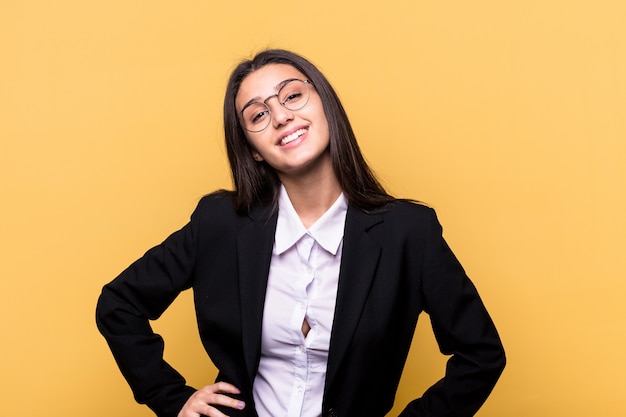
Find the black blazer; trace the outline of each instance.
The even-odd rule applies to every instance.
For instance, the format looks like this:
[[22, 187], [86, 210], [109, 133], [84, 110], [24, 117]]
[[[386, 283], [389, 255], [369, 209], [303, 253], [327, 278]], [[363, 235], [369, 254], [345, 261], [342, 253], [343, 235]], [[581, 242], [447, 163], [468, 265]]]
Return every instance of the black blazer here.
[[[405, 408], [400, 416], [472, 416], [489, 395], [505, 364], [504, 352], [496, 330], [475, 288], [442, 237], [442, 230], [432, 209], [410, 202], [396, 202], [373, 214], [349, 207], [347, 212], [335, 315], [332, 330], [323, 403], [320, 412], [324, 417], [383, 417], [391, 408], [419, 315], [423, 310], [429, 315], [442, 354], [451, 355], [443, 378]], [[219, 372], [217, 379], [232, 383], [242, 391], [240, 398], [248, 404], [244, 410], [222, 410], [229, 416], [256, 416], [252, 387], [260, 356], [262, 312], [276, 225], [277, 214], [267, 207], [255, 209], [246, 215], [236, 214], [228, 194], [221, 192], [204, 197], [194, 212], [189, 223], [146, 254], [104, 287], [97, 306], [97, 322], [138, 402], [145, 403], [160, 417], [175, 417], [194, 389], [185, 385], [184, 378], [163, 360], [163, 340], [150, 329], [149, 320], [157, 319], [182, 290], [193, 288], [198, 325], [202, 343]]]

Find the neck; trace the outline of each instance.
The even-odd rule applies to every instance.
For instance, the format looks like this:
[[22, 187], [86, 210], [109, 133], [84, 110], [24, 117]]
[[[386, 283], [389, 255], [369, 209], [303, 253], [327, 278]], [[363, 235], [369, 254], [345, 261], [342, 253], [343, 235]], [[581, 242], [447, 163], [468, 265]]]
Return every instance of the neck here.
[[307, 229], [328, 210], [341, 194], [342, 190], [332, 169], [328, 174], [312, 177], [310, 176], [281, 178], [291, 202], [296, 212]]

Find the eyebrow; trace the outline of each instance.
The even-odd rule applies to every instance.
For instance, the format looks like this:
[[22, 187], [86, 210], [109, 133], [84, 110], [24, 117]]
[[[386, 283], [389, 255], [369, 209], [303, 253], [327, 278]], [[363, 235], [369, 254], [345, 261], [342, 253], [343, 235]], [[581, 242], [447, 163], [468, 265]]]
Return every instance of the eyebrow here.
[[[299, 80], [299, 78], [289, 78], [287, 79], [282, 81], [277, 84], [273, 89], [277, 92], [288, 83], [295, 80]], [[239, 112], [243, 112], [248, 106], [255, 102], [261, 102], [262, 98], [259, 96], [257, 96], [248, 101], [246, 104], [244, 104]], [[274, 95], [269, 95], [268, 98], [273, 96]]]

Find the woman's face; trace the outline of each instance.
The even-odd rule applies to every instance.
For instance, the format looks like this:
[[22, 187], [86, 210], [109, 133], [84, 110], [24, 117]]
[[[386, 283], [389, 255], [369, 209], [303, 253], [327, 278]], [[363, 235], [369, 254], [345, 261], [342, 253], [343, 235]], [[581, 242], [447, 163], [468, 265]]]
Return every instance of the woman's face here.
[[[288, 80], [306, 80], [306, 76], [288, 64], [268, 64], [247, 76], [242, 82], [235, 100], [236, 110], [242, 126], [247, 126], [252, 130], [257, 130], [268, 124], [263, 130], [256, 132], [246, 131], [246, 136], [253, 149], [253, 157], [258, 161], [265, 161], [277, 171], [280, 178], [305, 174], [320, 169], [331, 169], [329, 149], [329, 128], [320, 97], [312, 84], [306, 84], [299, 81], [292, 82], [284, 88]], [[252, 103], [265, 103], [269, 110], [269, 114], [264, 107]], [[305, 96], [307, 89], [310, 94], [307, 102]], [[297, 109], [291, 111], [287, 107]]]

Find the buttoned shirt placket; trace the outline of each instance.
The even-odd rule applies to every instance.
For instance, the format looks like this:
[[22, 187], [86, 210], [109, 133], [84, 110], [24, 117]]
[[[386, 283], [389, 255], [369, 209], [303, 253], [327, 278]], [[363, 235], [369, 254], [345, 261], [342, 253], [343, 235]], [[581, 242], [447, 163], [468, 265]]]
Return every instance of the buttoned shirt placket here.
[[[291, 326], [294, 328], [301, 329], [306, 318], [311, 292], [314, 291], [315, 270], [313, 260], [313, 254], [315, 246], [315, 241], [313, 237], [307, 233], [296, 243], [296, 246], [301, 264], [302, 272], [294, 284], [295, 295], [298, 299], [298, 303], [297, 308], [293, 311]], [[308, 382], [308, 370], [309, 368], [308, 347], [311, 341], [314, 337], [315, 332], [311, 329], [306, 337], [301, 331], [297, 333], [300, 339], [295, 347], [294, 358], [295, 372], [293, 389], [288, 408], [287, 416], [293, 416], [300, 415]]]

